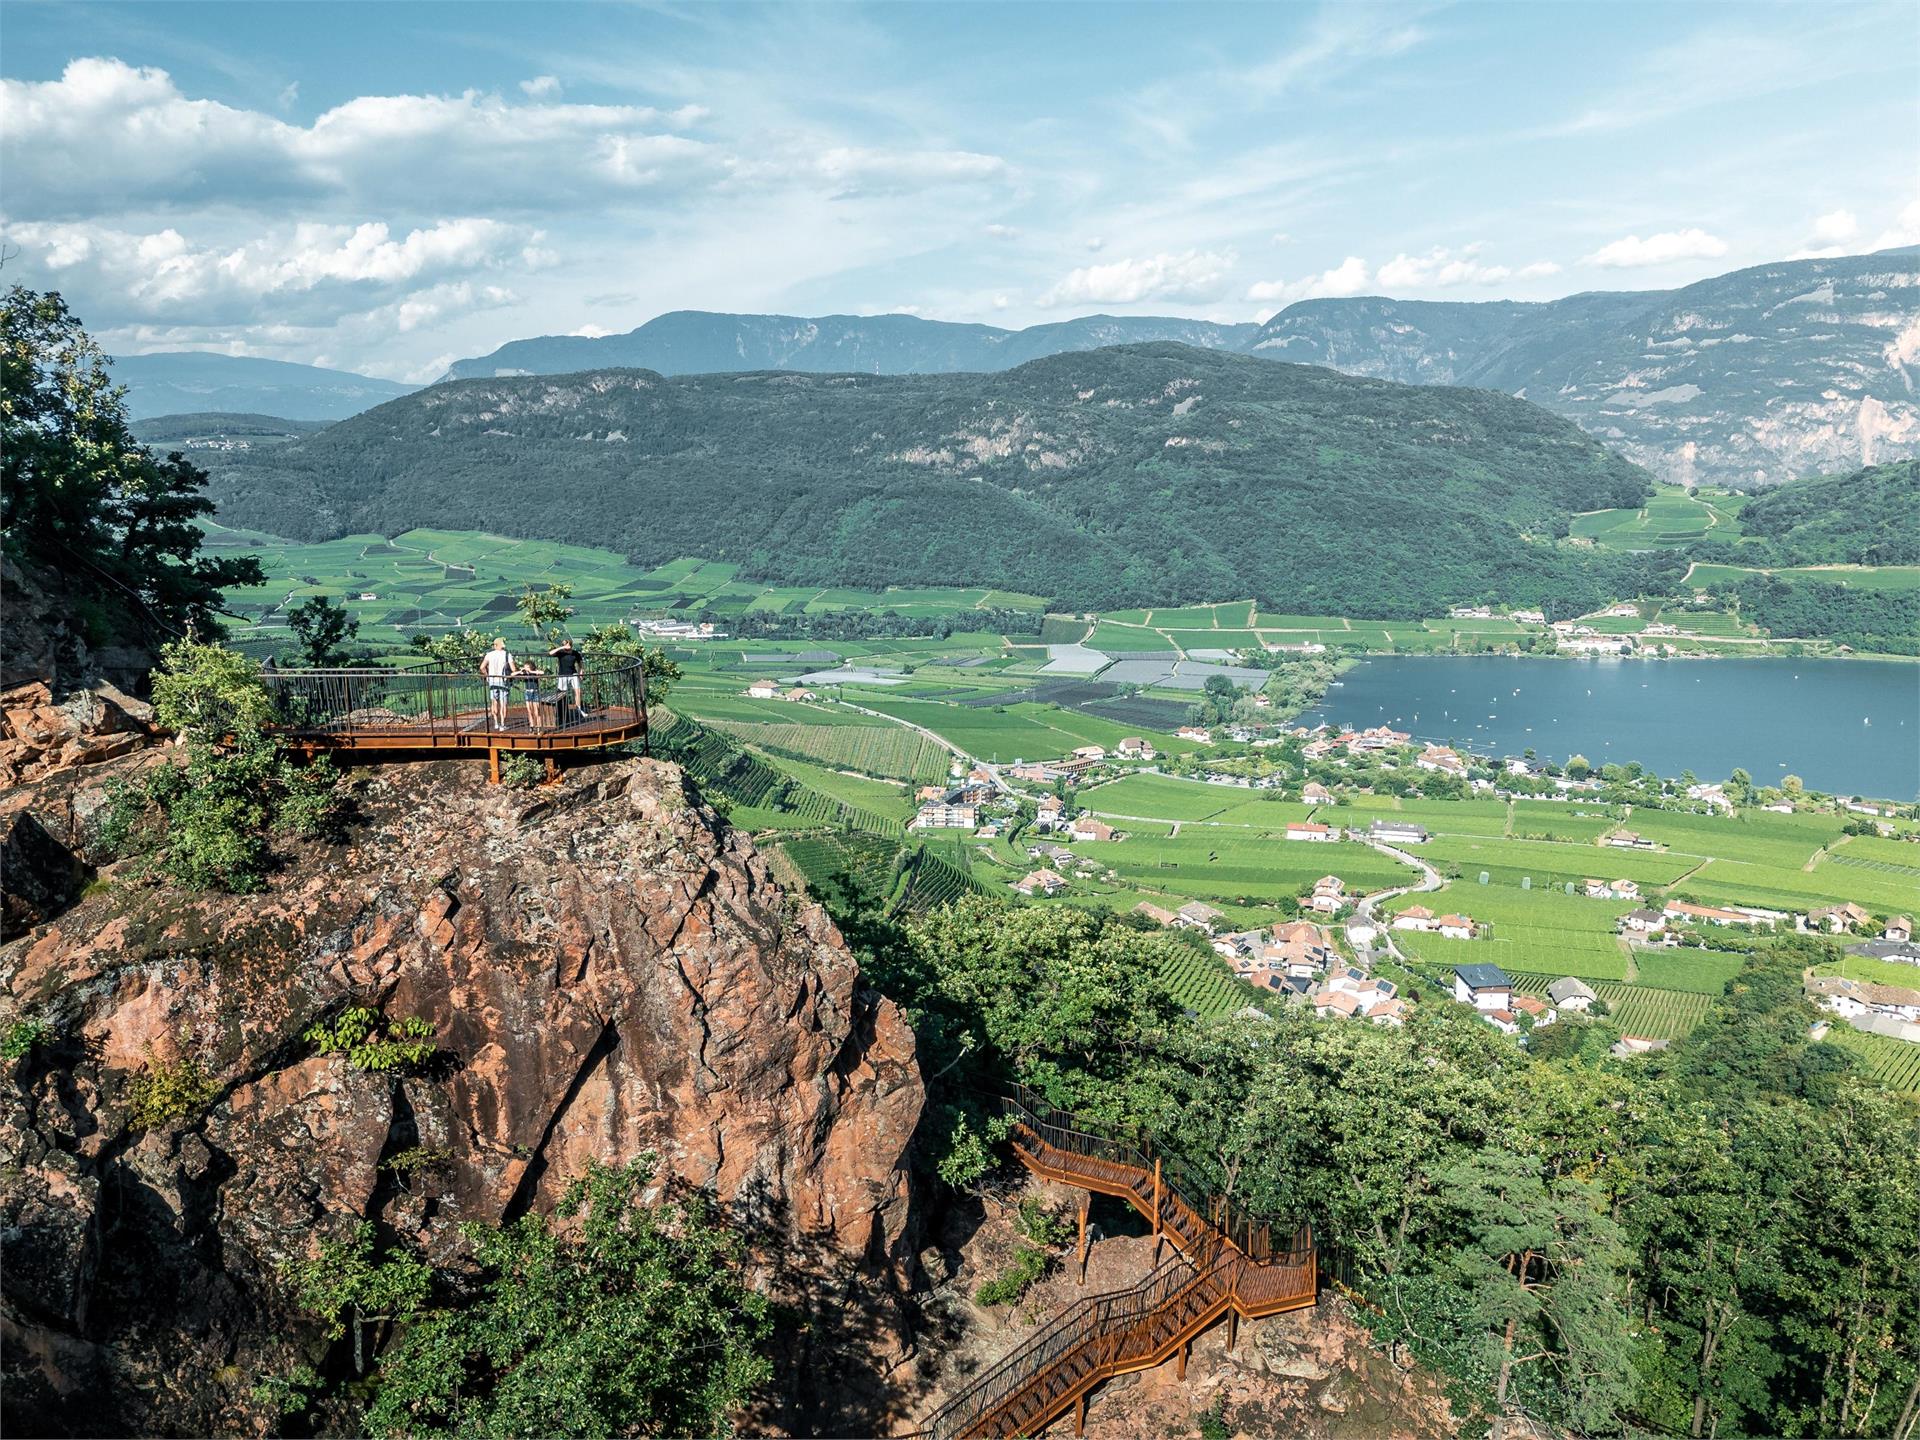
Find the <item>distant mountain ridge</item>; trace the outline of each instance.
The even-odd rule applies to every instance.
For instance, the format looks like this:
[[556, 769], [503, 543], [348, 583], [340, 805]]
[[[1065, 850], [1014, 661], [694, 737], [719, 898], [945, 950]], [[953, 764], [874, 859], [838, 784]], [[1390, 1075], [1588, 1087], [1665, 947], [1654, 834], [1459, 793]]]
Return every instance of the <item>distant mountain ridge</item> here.
[[447, 382], [280, 446], [207, 454], [222, 523], [310, 540], [436, 525], [615, 547], [648, 564], [687, 554], [734, 561], [754, 576], [815, 585], [979, 584], [1043, 594], [1075, 609], [1177, 603], [1235, 593], [1294, 612], [1419, 617], [1466, 598], [1498, 598], [1579, 612], [1612, 595], [1642, 593], [1633, 567], [1679, 563], [1559, 544], [1576, 512], [1637, 504], [1651, 491], [1647, 475], [1546, 410], [1494, 391], [1401, 385], [1164, 342], [1055, 355], [1001, 373], [897, 376], [776, 372], [669, 376], [637, 369]]
[[1754, 267], [1664, 292], [1594, 292], [1547, 303], [1402, 301], [1378, 297], [1302, 301], [1272, 317], [1248, 346], [1248, 353], [1409, 383], [1483, 386], [1515, 393], [1560, 413], [1665, 480], [1752, 487], [1920, 454], [1920, 250], [1910, 248], [1871, 255], [1792, 261]]
[[446, 378], [565, 373], [600, 367], [640, 367], [671, 375], [766, 370], [898, 374], [1004, 370], [1048, 355], [1120, 344], [1171, 341], [1408, 383], [1464, 385], [1504, 390], [1560, 413], [1665, 480], [1750, 487], [1920, 455], [1920, 250], [1754, 266], [1671, 291], [1589, 292], [1550, 302], [1397, 300], [1378, 296], [1297, 301], [1259, 327], [1163, 317], [1094, 316], [1014, 330], [897, 315], [805, 317], [674, 311], [624, 334], [601, 337], [551, 336], [510, 342], [487, 356], [455, 362]]
[[137, 421], [162, 416], [211, 412], [244, 414], [307, 421], [336, 421], [420, 388], [345, 371], [255, 357], [230, 356], [213, 352], [176, 351], [114, 357], [110, 374], [117, 383], [126, 386], [130, 417]]
[[809, 317], [677, 311], [662, 315], [627, 333], [597, 337], [547, 336], [509, 342], [487, 356], [455, 362], [443, 379], [565, 373], [589, 369], [642, 368], [669, 375], [785, 370], [813, 373], [907, 374], [1002, 371], [1050, 355], [1117, 345], [1169, 341], [1210, 349], [1240, 350], [1260, 328], [1254, 324], [1225, 324], [1174, 317], [1090, 316], [1014, 330], [986, 325], [938, 321], [905, 314]]

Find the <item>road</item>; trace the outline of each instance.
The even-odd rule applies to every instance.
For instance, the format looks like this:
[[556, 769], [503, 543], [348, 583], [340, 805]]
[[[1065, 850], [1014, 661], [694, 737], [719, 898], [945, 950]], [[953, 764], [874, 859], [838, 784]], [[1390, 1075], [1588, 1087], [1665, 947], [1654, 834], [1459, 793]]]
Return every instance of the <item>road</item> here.
[[1375, 945], [1357, 943], [1352, 934], [1354, 925], [1368, 925], [1373, 927], [1387, 954], [1397, 961], [1405, 961], [1393, 941], [1390, 925], [1375, 917], [1375, 907], [1380, 903], [1405, 894], [1437, 891], [1445, 883], [1437, 869], [1413, 853], [1375, 841], [1366, 840], [1370, 846], [1388, 857], [1416, 868], [1422, 874], [1419, 884], [1390, 888], [1364, 896], [1357, 902], [1355, 913], [1347, 922], [1348, 938], [1356, 956], [1364, 963], [1371, 964]]

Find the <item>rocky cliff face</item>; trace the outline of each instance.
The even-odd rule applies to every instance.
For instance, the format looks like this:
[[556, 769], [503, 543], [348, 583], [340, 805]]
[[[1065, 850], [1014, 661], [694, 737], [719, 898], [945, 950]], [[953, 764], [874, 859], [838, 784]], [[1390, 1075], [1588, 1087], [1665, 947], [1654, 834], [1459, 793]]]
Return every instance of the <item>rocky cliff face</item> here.
[[[671, 765], [635, 759], [571, 773], [557, 790], [488, 790], [476, 765], [389, 766], [363, 774], [350, 840], [296, 851], [264, 895], [191, 895], [108, 866], [80, 903], [0, 947], [8, 1021], [31, 1014], [50, 1029], [3, 1086], [5, 1329], [9, 1428], [107, 1433], [218, 1433], [259, 1426], [250, 1387], [311, 1354], [311, 1331], [289, 1318], [275, 1268], [323, 1235], [367, 1217], [441, 1264], [460, 1265], [459, 1221], [493, 1222], [548, 1205], [591, 1157], [614, 1162], [651, 1150], [674, 1177], [709, 1191], [749, 1230], [768, 1286], [817, 1312], [807, 1340], [792, 1340], [768, 1423], [865, 1428], [831, 1407], [902, 1357], [901, 1330], [885, 1306], [912, 1256], [906, 1153], [924, 1099], [911, 1032], [894, 1006], [861, 987], [854, 959], [820, 908], [782, 893], [748, 842], [719, 823]], [[355, 1071], [300, 1040], [304, 1028], [352, 1003], [432, 1022], [444, 1063], [404, 1077]], [[133, 766], [168, 762], [153, 751], [45, 778], [23, 806], [51, 848], [36, 864], [94, 863], [106, 781]], [[204, 1072], [214, 1097], [197, 1114], [142, 1130], [128, 1116], [135, 1077], [186, 1063]], [[435, 1161], [401, 1180], [383, 1161], [418, 1148]]]
[[1746, 269], [1669, 292], [1586, 294], [1546, 304], [1419, 302], [1370, 297], [1303, 301], [1274, 316], [1248, 346], [1251, 353], [1409, 383], [1470, 385], [1513, 392], [1562, 415], [1665, 480], [1756, 486], [1920, 454], [1920, 255], [1910, 251], [1788, 262]]

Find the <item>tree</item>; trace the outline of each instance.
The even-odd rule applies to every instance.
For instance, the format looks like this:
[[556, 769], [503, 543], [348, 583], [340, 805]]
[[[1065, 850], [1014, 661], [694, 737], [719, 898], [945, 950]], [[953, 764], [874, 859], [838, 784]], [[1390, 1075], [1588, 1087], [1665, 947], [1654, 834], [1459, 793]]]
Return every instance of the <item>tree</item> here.
[[160, 459], [132, 438], [123, 393], [107, 376], [107, 358], [58, 295], [14, 286], [0, 303], [0, 535], [9, 554], [27, 564], [66, 575], [87, 599], [77, 605], [99, 644], [118, 637], [151, 641], [188, 630], [215, 635], [222, 589], [264, 581], [257, 559], [211, 559], [201, 554], [201, 533], [194, 522], [215, 509], [203, 492], [208, 477], [177, 452]]
[[470, 1302], [429, 1312], [408, 1325], [379, 1365], [365, 1428], [380, 1436], [672, 1435], [717, 1436], [727, 1433], [730, 1415], [773, 1371], [763, 1350], [772, 1330], [769, 1302], [741, 1278], [741, 1242], [697, 1196], [648, 1206], [642, 1196], [654, 1174], [650, 1154], [616, 1169], [595, 1164], [568, 1188], [555, 1214], [559, 1224], [531, 1214], [492, 1229], [472, 1224], [461, 1227], [482, 1274]]
[[344, 663], [343, 644], [358, 635], [359, 623], [345, 609], [324, 595], [315, 595], [288, 613], [288, 622], [298, 644], [298, 655], [303, 665], [313, 668], [327, 668]]
[[314, 1255], [288, 1263], [282, 1271], [303, 1309], [325, 1322], [330, 1340], [351, 1334], [355, 1376], [366, 1374], [365, 1332], [370, 1325], [388, 1323], [411, 1316], [428, 1297], [432, 1279], [431, 1267], [400, 1249], [375, 1257], [374, 1224], [363, 1219], [354, 1225], [345, 1240], [321, 1240]]
[[1780, 788], [1785, 794], [1796, 797], [1802, 795], [1805, 789], [1804, 780], [1796, 774], [1788, 774], [1782, 777]]
[[1585, 780], [1591, 775], [1593, 767], [1585, 755], [1575, 754], [1569, 757], [1565, 767], [1565, 772], [1568, 778], [1578, 781]]
[[516, 608], [528, 629], [548, 646], [555, 645], [564, 634], [566, 623], [575, 613], [575, 608], [566, 603], [574, 592], [571, 584], [557, 583], [539, 591], [529, 584], [515, 601]]
[[336, 832], [342, 809], [335, 769], [324, 756], [302, 765], [282, 749], [269, 727], [274, 711], [257, 667], [244, 657], [215, 644], [181, 640], [165, 647], [153, 677], [155, 718], [183, 738], [188, 758], [184, 767], [169, 765], [153, 770], [146, 792], [167, 816], [166, 865], [173, 877], [192, 887], [244, 892], [260, 889], [270, 857], [269, 835], [277, 829], [315, 838]]
[[663, 649], [645, 647], [632, 627], [619, 622], [607, 622], [589, 630], [582, 649], [589, 659], [602, 661], [636, 658], [642, 659], [650, 707], [663, 704], [671, 686], [682, 674], [680, 666], [666, 656]]

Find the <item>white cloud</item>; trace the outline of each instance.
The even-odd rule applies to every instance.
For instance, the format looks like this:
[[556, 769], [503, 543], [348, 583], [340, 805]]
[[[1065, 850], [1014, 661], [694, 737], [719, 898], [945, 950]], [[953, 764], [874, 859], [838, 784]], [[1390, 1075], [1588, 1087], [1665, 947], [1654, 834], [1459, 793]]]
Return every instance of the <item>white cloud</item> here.
[[282, 110], [290, 109], [297, 102], [299, 94], [299, 85], [298, 80], [290, 83], [282, 89], [277, 98], [277, 103]]
[[569, 333], [573, 336], [584, 338], [601, 338], [614, 333], [610, 328], [596, 324], [589, 323], [581, 326]]
[[1849, 210], [1839, 209], [1820, 216], [1814, 222], [1813, 237], [1816, 241], [1824, 243], [1838, 243], [1853, 239], [1859, 231], [1859, 223], [1856, 215]]
[[518, 87], [528, 96], [535, 99], [545, 99], [559, 96], [562, 92], [562, 85], [554, 75], [540, 75], [520, 82]]
[[1413, 256], [1402, 253], [1380, 267], [1376, 277], [1378, 284], [1389, 291], [1426, 288], [1448, 288], [1466, 285], [1497, 285], [1513, 279], [1534, 279], [1559, 273], [1560, 266], [1550, 261], [1537, 261], [1522, 267], [1483, 263], [1477, 257], [1480, 246], [1476, 244], [1457, 252], [1438, 246], [1425, 255]]
[[1043, 308], [1061, 304], [1125, 304], [1164, 299], [1208, 299], [1214, 297], [1236, 259], [1231, 253], [1191, 250], [1179, 254], [1163, 253], [1137, 259], [1122, 259], [1103, 264], [1076, 268], [1038, 299]]
[[1086, 242], [1086, 247], [1089, 252], [1098, 252], [1102, 250], [1105, 243], [1103, 237], [1095, 236], [1089, 238]]
[[998, 223], [990, 223], [983, 227], [984, 234], [993, 239], [1008, 240], [1018, 238], [1021, 234], [1020, 230], [1014, 227]]
[[1293, 281], [1258, 282], [1249, 288], [1246, 297], [1250, 300], [1286, 303], [1306, 298], [1345, 297], [1360, 294], [1369, 287], [1369, 268], [1362, 258], [1350, 255], [1338, 266], [1316, 275]]
[[995, 294], [992, 299], [992, 306], [997, 311], [1003, 311], [1010, 307], [1011, 303], [1010, 297], [1004, 294]]
[[1288, 232], [1281, 231], [1274, 233], [1271, 237], [1271, 243], [1278, 245], [1284, 245], [1292, 243], [1293, 237]]
[[1892, 226], [1881, 232], [1874, 241], [1870, 249], [1877, 250], [1920, 244], [1920, 199], [1915, 199], [1901, 210]]
[[[351, 312], [421, 284], [444, 283], [448, 277], [520, 264], [538, 233], [488, 219], [464, 218], [410, 231], [396, 239], [384, 223], [338, 226], [304, 223], [233, 246], [193, 242], [173, 226], [143, 233], [94, 225], [27, 223], [9, 228], [8, 237], [68, 287], [116, 295], [123, 319], [186, 321], [201, 325]], [[420, 324], [418, 309], [393, 313], [412, 317], [405, 329]], [[460, 297], [449, 295], [436, 312]]]
[[215, 204], [276, 211], [294, 196], [310, 204], [332, 198], [365, 211], [468, 208], [481, 195], [494, 210], [596, 210], [615, 200], [690, 190], [799, 187], [836, 195], [905, 190], [998, 179], [1007, 169], [1001, 157], [954, 150], [851, 147], [785, 130], [755, 137], [750, 151], [684, 133], [710, 119], [706, 109], [565, 103], [544, 76], [525, 84], [528, 100], [511, 102], [497, 94], [357, 96], [300, 126], [267, 114], [185, 96], [166, 71], [104, 58], [76, 59], [52, 82], [0, 80], [0, 163], [7, 173], [10, 209], [22, 219], [65, 219], [122, 212], [142, 204], [170, 209]]
[[1584, 263], [1610, 268], [1632, 268], [1662, 265], [1684, 260], [1717, 258], [1726, 254], [1729, 247], [1725, 241], [1699, 228], [1652, 234], [1644, 238], [1633, 234], [1611, 242], [1584, 258]]

